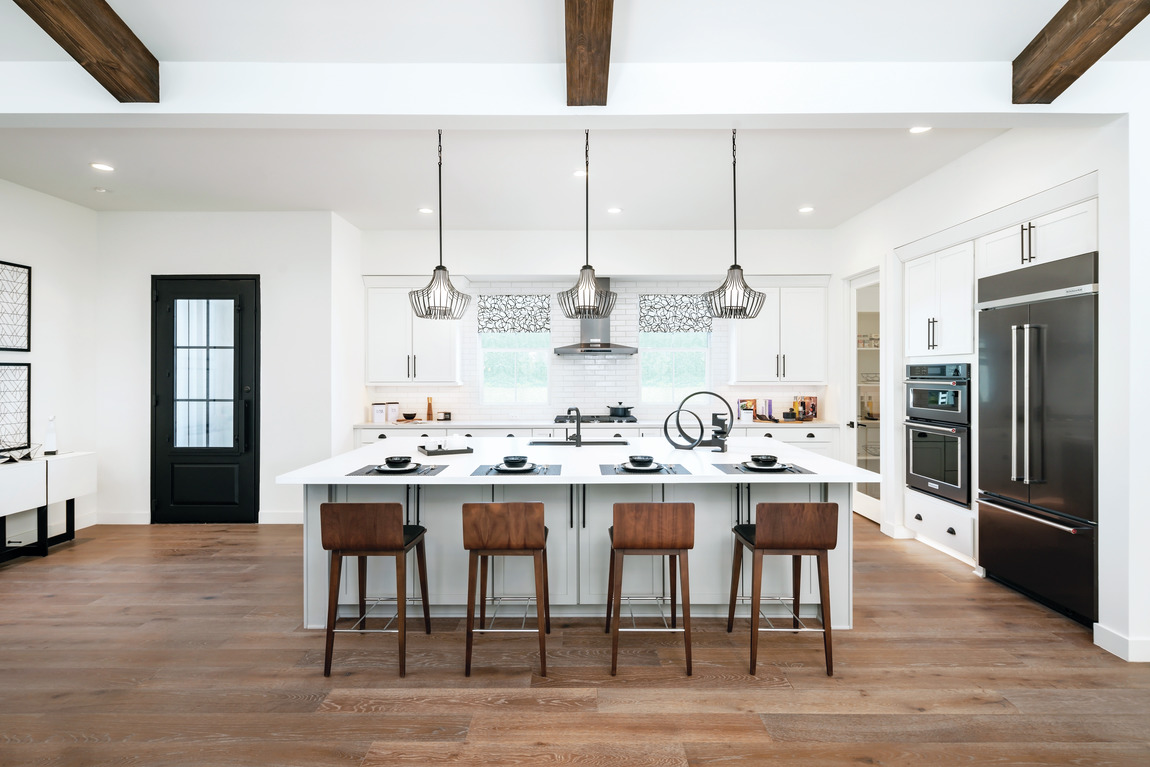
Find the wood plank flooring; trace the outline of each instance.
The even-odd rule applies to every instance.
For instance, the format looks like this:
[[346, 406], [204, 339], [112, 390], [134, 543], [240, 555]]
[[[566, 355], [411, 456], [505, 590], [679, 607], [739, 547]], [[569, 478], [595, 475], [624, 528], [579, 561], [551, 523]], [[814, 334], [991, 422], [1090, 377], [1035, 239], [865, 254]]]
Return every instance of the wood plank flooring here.
[[531, 635], [478, 636], [472, 678], [464, 678], [462, 620], [434, 619], [432, 635], [410, 633], [406, 679], [398, 678], [393, 635], [338, 635], [331, 679], [322, 677], [323, 632], [301, 629], [301, 529], [293, 526], [96, 526], [41, 559], [21, 559], [0, 566], [0, 765], [364, 765], [625, 765], [633, 767], [758, 765], [776, 759], [792, 765], [1150, 764], [1150, 664], [1127, 664], [1092, 645], [1088, 630], [971, 573], [970, 568], [916, 542], [890, 540], [864, 519], [855, 519], [855, 629], [835, 635], [835, 677], [826, 677], [818, 635], [767, 634], [761, 638], [758, 676], [747, 675], [748, 623], [742, 620], [728, 636], [723, 620], [694, 620], [694, 677], [684, 677], [681, 638], [667, 635], [625, 635], [618, 677], [609, 676], [610, 642], [597, 619], [555, 619], [548, 645], [548, 678], [539, 677], [536, 639]]

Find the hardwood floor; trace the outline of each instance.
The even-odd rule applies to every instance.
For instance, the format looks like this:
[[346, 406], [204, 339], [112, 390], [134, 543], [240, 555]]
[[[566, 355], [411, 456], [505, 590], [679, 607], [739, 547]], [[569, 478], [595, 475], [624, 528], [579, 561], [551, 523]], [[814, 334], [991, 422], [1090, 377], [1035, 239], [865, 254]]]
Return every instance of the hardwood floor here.
[[676, 635], [629, 635], [621, 649], [618, 677], [610, 677], [610, 642], [599, 619], [553, 619], [546, 679], [537, 676], [537, 646], [533, 635], [487, 635], [476, 643], [472, 677], [463, 677], [463, 621], [435, 619], [432, 635], [409, 634], [406, 678], [398, 678], [393, 635], [339, 635], [330, 680], [322, 677], [323, 632], [301, 630], [301, 530], [292, 526], [97, 526], [42, 559], [24, 559], [0, 565], [0, 765], [420, 765], [754, 765], [777, 759], [796, 765], [1053, 764], [1150, 765], [1150, 664], [1128, 664], [1092, 645], [1088, 630], [971, 573], [969, 568], [917, 542], [886, 539], [871, 522], [855, 518], [855, 629], [835, 634], [835, 677], [825, 676], [818, 635], [766, 634], [761, 639], [758, 676], [749, 677], [747, 621], [728, 636], [723, 620], [694, 619], [694, 677], [684, 677], [681, 638]]

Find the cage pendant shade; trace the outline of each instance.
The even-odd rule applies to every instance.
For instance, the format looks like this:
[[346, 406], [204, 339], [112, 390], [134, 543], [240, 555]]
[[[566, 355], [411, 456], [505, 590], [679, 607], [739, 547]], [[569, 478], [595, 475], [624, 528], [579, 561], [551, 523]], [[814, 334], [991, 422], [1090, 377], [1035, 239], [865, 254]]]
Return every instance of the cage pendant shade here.
[[439, 131], [438, 188], [438, 204], [439, 211], [438, 224], [439, 265], [434, 268], [431, 280], [425, 288], [409, 291], [409, 298], [413, 311], [418, 318], [457, 320], [463, 316], [470, 302], [470, 296], [459, 291], [452, 285], [448, 271], [443, 265], [442, 200], [442, 131]]
[[425, 288], [409, 291], [409, 298], [413, 311], [418, 317], [426, 319], [460, 319], [468, 308], [471, 297], [457, 290], [452, 284], [446, 267], [440, 265], [435, 268], [430, 282]]
[[575, 284], [571, 289], [559, 293], [557, 297], [561, 309], [566, 317], [574, 319], [595, 319], [608, 317], [613, 309], [617, 295], [615, 292], [598, 288], [593, 267], [589, 265], [584, 265]]
[[734, 319], [753, 319], [758, 315], [765, 301], [765, 294], [752, 289], [745, 281], [741, 267], [734, 263], [729, 269], [726, 278], [720, 287], [703, 294], [710, 316], [715, 318]]

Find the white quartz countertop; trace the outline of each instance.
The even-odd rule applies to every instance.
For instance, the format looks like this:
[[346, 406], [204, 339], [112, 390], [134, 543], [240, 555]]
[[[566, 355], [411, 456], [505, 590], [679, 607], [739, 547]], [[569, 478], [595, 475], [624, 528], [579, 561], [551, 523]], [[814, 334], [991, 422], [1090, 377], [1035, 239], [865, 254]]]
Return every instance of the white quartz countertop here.
[[[426, 457], [417, 448], [429, 441], [425, 438], [398, 438], [383, 444], [369, 445], [278, 476], [277, 484], [316, 485], [393, 484], [461, 485], [466, 484], [598, 484], [621, 483], [649, 484], [748, 483], [879, 483], [880, 475], [778, 440], [763, 438], [733, 438], [727, 441], [727, 453], [714, 452], [714, 448], [675, 449], [663, 438], [629, 438], [626, 445], [568, 446], [529, 445], [531, 438], [470, 438], [465, 441], [474, 453]], [[504, 455], [524, 455], [535, 464], [562, 466], [560, 475], [487, 474], [471, 476], [479, 466], [500, 464]], [[347, 476], [356, 470], [384, 463], [386, 456], [410, 456], [413, 462], [447, 466], [437, 475], [387, 474]], [[796, 464], [814, 473], [725, 473], [714, 464], [737, 464], [763, 453], [775, 455], [781, 462]], [[657, 463], [681, 465], [690, 474], [602, 474], [600, 466], [624, 463], [630, 455], [651, 455]]]
[[[353, 425], [353, 428], [374, 429], [425, 429], [429, 427], [453, 429], [468, 428], [510, 428], [515, 429], [564, 427], [573, 429], [575, 424], [558, 424], [551, 420], [498, 421], [464, 420], [434, 421], [419, 420], [408, 422], [362, 423]], [[819, 420], [798, 422], [781, 420], [777, 423], [762, 421], [736, 421], [731, 428], [771, 428], [838, 427], [839, 423]], [[641, 420], [630, 423], [582, 423], [582, 429], [599, 429], [635, 427], [646, 428], [663, 427], [663, 419], [658, 420]]]

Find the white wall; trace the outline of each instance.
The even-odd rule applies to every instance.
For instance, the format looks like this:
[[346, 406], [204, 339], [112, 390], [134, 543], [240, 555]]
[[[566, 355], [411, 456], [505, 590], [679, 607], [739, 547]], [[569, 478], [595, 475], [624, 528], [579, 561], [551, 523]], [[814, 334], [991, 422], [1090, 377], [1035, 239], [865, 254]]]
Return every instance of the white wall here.
[[[31, 363], [31, 442], [42, 444], [49, 416], [56, 415], [58, 449], [62, 451], [93, 450], [97, 439], [93, 413], [96, 399], [89, 376], [95, 361], [94, 343], [98, 332], [92, 320], [95, 299], [91, 290], [98, 250], [97, 217], [93, 211], [0, 180], [0, 260], [32, 267], [32, 316], [30, 352], [0, 352], [0, 362]], [[12, 540], [31, 541], [35, 536], [35, 512], [8, 517], [7, 537]], [[97, 496], [77, 498], [77, 526], [81, 527], [96, 523]], [[63, 531], [63, 511], [54, 507], [49, 511], [50, 535]]]
[[332, 433], [332, 275], [333, 219], [330, 213], [104, 213], [99, 216], [100, 261], [98, 277], [91, 283], [98, 303], [93, 325], [99, 328], [98, 361], [86, 384], [96, 389], [102, 523], [148, 523], [150, 515], [149, 441], [150, 437], [151, 275], [260, 275], [261, 311], [261, 438], [260, 493], [261, 521], [298, 520], [301, 500], [299, 487], [274, 485], [275, 475], [328, 457]]
[[355, 448], [352, 432], [347, 425], [363, 420], [365, 407], [364, 292], [360, 271], [361, 259], [361, 234], [359, 230], [340, 217], [333, 214], [331, 225], [331, 339], [330, 358], [332, 391], [330, 429], [330, 451], [335, 455]]

